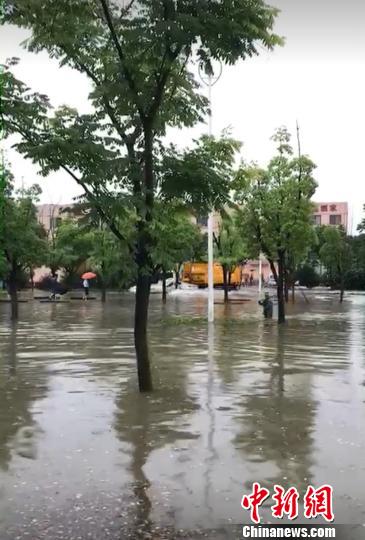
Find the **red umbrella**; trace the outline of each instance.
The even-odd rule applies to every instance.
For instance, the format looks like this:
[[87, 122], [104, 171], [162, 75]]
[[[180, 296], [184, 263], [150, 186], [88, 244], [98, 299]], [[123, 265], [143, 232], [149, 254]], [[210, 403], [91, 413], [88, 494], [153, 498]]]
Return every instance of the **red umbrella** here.
[[97, 275], [95, 273], [91, 272], [87, 272], [83, 274], [82, 273], [81, 279], [92, 279], [97, 277]]

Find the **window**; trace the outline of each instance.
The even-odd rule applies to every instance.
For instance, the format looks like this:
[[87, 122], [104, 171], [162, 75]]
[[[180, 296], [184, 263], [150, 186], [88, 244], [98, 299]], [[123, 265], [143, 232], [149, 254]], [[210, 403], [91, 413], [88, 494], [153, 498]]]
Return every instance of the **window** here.
[[330, 219], [329, 221], [330, 225], [341, 225], [341, 215], [336, 214], [332, 214], [330, 215]]
[[202, 226], [207, 227], [208, 223], [208, 216], [198, 216], [197, 220], [197, 224], [200, 226]]
[[337, 210], [337, 205], [333, 204], [331, 205], [330, 206], [330, 211], [332, 212], [336, 212]]
[[321, 224], [321, 215], [313, 215], [313, 224], [317, 226], [320, 226]]
[[327, 212], [328, 210], [328, 205], [321, 205], [320, 210], [322, 212]]

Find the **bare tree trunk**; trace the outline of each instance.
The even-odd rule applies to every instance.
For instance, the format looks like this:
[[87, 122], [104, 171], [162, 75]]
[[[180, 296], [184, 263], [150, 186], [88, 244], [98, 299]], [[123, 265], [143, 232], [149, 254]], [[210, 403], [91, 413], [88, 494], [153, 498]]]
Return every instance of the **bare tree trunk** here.
[[280, 252], [278, 262], [278, 273], [277, 288], [278, 310], [278, 323], [281, 324], [285, 323], [285, 309], [284, 286], [284, 256]]
[[101, 266], [101, 276], [99, 276], [99, 281], [101, 289], [101, 299], [102, 303], [105, 303], [106, 301], [106, 289], [105, 274], [106, 276], [105, 267], [105, 263], [106, 262], [102, 261]]
[[289, 288], [288, 277], [286, 274], [284, 281], [284, 290], [285, 302], [288, 303], [289, 301]]
[[162, 273], [162, 302], [165, 304], [167, 300], [167, 296], [166, 281], [166, 274], [163, 268]]
[[142, 392], [147, 392], [152, 390], [152, 381], [150, 365], [147, 335], [148, 313], [150, 286], [150, 276], [145, 274], [145, 268], [139, 268], [138, 273], [136, 290], [135, 311], [134, 334], [137, 363], [139, 390]]
[[228, 303], [229, 299], [229, 293], [228, 274], [228, 270], [226, 265], [222, 265], [223, 276], [224, 292], [224, 303]]
[[101, 299], [102, 303], [105, 303], [106, 301], [106, 288], [104, 280], [102, 280], [101, 287]]
[[34, 272], [33, 268], [30, 268], [30, 276], [31, 286], [32, 296], [34, 296], [34, 290], [35, 286], [34, 281]]
[[340, 303], [342, 303], [344, 298], [344, 290], [345, 288], [344, 281], [345, 280], [341, 279], [341, 283], [340, 296]]
[[292, 285], [292, 303], [295, 303], [295, 282], [293, 282]]
[[9, 288], [8, 288], [11, 301], [11, 320], [15, 322], [18, 318], [18, 304], [17, 281], [17, 270], [14, 264], [12, 267], [9, 277]]
[[176, 265], [175, 280], [175, 289], [178, 289], [179, 283], [179, 275], [181, 267], [181, 263], [179, 263]]

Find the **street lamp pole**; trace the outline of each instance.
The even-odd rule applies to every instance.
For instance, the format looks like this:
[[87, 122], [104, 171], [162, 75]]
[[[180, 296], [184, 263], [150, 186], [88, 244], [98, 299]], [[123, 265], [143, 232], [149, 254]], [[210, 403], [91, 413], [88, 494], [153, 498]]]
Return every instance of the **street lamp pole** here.
[[[214, 322], [214, 275], [213, 271], [214, 263], [213, 234], [214, 208], [211, 208], [208, 217], [208, 322]], [[207, 76], [203, 72], [203, 66], [199, 65], [199, 75], [201, 80], [208, 88], [209, 111], [208, 126], [208, 133], [210, 137], [213, 135], [212, 120], [212, 87], [219, 79], [222, 73], [222, 64], [219, 62], [218, 69], [218, 74], [213, 76], [210, 72]]]
[[[208, 322], [214, 322], [214, 260], [213, 237], [213, 221], [214, 217], [213, 210], [211, 210], [208, 217]], [[209, 125], [208, 123], [209, 135], [211, 138], [212, 134], [212, 101], [211, 97], [212, 87], [212, 78], [209, 74], [208, 87], [208, 96], [210, 109], [209, 116]]]

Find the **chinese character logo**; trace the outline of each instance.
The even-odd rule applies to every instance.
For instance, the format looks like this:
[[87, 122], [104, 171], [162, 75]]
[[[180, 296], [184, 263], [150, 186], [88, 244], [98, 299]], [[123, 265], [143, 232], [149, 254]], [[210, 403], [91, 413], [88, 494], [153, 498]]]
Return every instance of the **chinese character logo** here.
[[305, 517], [309, 519], [322, 515], [326, 521], [331, 522], [334, 520], [334, 515], [332, 505], [333, 490], [331, 486], [325, 485], [316, 490], [311, 486], [309, 486], [306, 493], [304, 497]]
[[286, 491], [280, 485], [275, 485], [274, 490], [274, 494], [271, 498], [277, 503], [271, 507], [273, 517], [281, 520], [284, 516], [284, 514], [287, 515], [290, 520], [294, 520], [298, 517], [299, 509], [298, 510], [299, 493], [296, 488], [292, 487]]
[[[308, 487], [303, 499], [304, 507], [304, 515], [306, 519], [312, 519], [321, 516], [328, 522], [332, 522], [334, 519], [333, 505], [332, 501], [333, 495], [333, 488], [328, 485], [324, 485], [316, 489], [312, 486]], [[286, 517], [290, 520], [294, 520], [298, 517], [300, 496], [298, 490], [294, 487], [290, 487], [287, 491], [281, 485], [275, 485], [272, 497], [274, 503], [271, 507], [271, 513], [274, 518], [279, 519]], [[268, 489], [261, 487], [259, 483], [255, 482], [252, 487], [252, 492], [248, 495], [242, 496], [241, 507], [250, 511], [251, 522], [259, 524], [261, 520], [259, 513], [259, 509], [270, 496], [270, 492]]]
[[259, 524], [260, 522], [259, 512], [259, 508], [263, 503], [270, 495], [270, 491], [265, 488], [261, 488], [260, 484], [255, 482], [253, 485], [253, 489], [251, 494], [247, 496], [243, 496], [241, 504], [244, 509], [251, 511], [251, 519], [254, 523]]

